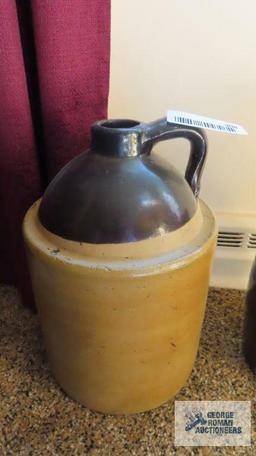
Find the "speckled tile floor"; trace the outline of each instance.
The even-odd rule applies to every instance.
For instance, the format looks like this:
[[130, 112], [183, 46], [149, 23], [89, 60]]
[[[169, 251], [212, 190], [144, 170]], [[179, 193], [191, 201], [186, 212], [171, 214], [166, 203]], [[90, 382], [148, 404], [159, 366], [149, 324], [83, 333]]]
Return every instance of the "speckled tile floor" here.
[[[98, 456], [124, 456], [213, 455], [256, 455], [256, 431], [253, 432], [254, 445], [250, 447], [174, 448], [174, 401], [170, 401], [157, 409], [149, 412], [131, 416], [109, 416], [92, 412], [68, 398], [56, 384], [50, 373], [42, 346], [42, 341], [37, 316], [21, 306], [15, 289], [2, 286], [0, 292], [0, 455], [49, 456], [81, 455]], [[212, 289], [209, 294], [206, 316], [197, 360], [189, 380], [176, 398], [180, 400], [251, 400], [253, 412], [253, 430], [255, 430], [255, 412], [256, 380], [247, 368], [241, 355], [241, 344], [244, 292]]]

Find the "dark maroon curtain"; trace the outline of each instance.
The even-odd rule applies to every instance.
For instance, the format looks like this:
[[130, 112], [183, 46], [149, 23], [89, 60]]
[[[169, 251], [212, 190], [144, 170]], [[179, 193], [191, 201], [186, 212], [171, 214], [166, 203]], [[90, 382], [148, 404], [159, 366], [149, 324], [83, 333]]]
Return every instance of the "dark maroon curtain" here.
[[64, 164], [77, 154], [88, 147], [90, 126], [96, 120], [106, 117], [109, 73], [110, 0], [16, 0], [0, 0], [0, 203], [0, 281], [15, 284], [21, 289], [26, 304], [31, 304], [31, 295], [21, 230], [22, 220], [27, 209], [42, 193], [47, 184]]

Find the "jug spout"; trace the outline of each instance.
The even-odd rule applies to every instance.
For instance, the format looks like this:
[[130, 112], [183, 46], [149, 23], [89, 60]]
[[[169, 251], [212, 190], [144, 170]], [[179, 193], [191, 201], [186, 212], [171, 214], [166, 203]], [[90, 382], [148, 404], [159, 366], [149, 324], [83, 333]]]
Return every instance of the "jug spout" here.
[[91, 133], [91, 151], [99, 153], [103, 155], [112, 156], [121, 158], [130, 157], [136, 157], [142, 153], [142, 135], [143, 129], [141, 123], [135, 120], [125, 119], [120, 119], [116, 120], [105, 120], [97, 122], [92, 126]]

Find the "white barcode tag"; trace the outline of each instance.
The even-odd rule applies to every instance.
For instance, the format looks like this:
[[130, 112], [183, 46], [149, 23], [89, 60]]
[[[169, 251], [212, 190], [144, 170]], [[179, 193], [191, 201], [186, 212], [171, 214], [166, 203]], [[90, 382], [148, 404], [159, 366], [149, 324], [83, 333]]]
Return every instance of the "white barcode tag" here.
[[226, 133], [240, 135], [248, 135], [247, 131], [242, 126], [235, 124], [226, 122], [211, 118], [189, 113], [169, 110], [167, 113], [167, 122], [177, 124], [188, 126], [201, 128]]

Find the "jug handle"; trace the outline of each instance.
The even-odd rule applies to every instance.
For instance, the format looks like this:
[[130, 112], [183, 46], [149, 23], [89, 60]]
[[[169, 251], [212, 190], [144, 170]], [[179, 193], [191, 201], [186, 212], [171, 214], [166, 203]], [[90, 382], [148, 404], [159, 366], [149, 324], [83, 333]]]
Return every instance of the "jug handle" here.
[[200, 189], [200, 185], [201, 177], [204, 166], [207, 153], [207, 140], [205, 135], [201, 129], [166, 123], [168, 119], [164, 118], [153, 122], [142, 124], [142, 143], [143, 151], [149, 154], [155, 144], [161, 141], [177, 138], [184, 138], [190, 141], [190, 154], [185, 173], [185, 178], [194, 193], [195, 197], [198, 197]]

